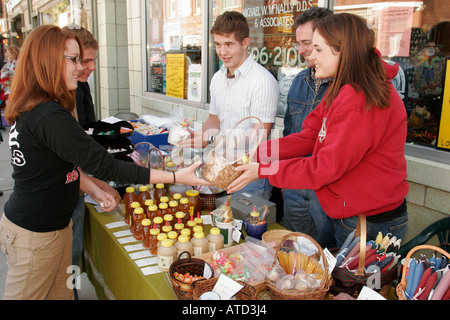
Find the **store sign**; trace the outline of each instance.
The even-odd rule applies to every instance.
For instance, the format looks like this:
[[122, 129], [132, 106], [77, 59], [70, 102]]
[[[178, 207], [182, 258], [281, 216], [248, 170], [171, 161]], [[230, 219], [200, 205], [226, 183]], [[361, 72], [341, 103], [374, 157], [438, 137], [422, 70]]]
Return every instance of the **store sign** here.
[[439, 130], [438, 134], [437, 145], [438, 148], [450, 149], [450, 58], [446, 58], [446, 66], [444, 90], [443, 101], [441, 115]]
[[166, 95], [171, 96], [178, 98], [184, 99], [185, 97], [185, 80], [185, 59], [186, 59], [184, 54], [167, 54], [166, 77]]

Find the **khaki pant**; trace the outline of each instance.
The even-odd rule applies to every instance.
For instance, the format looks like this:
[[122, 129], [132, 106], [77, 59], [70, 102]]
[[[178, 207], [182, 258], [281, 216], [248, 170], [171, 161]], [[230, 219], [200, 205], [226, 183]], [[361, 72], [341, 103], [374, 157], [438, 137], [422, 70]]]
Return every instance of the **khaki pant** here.
[[54, 300], [58, 299], [63, 300], [73, 300], [73, 289], [69, 288], [67, 282], [72, 273], [67, 273], [68, 268], [72, 263], [72, 221], [67, 228], [56, 231], [39, 233], [30, 231], [20, 227], [8, 220], [4, 214], [0, 222], [0, 243], [2, 251], [6, 254], [7, 258], [8, 270], [5, 286], [5, 291], [3, 299], [13, 300], [36, 300], [41, 299]]

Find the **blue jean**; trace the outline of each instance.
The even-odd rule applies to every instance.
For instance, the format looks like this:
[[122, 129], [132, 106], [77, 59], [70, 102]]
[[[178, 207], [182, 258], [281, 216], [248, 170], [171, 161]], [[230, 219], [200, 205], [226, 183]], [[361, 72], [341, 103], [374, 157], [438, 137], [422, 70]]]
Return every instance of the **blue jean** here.
[[[316, 240], [324, 248], [340, 248], [350, 232], [356, 229], [358, 217], [356, 216], [344, 219], [334, 219], [327, 217], [324, 220], [325, 224], [321, 226], [320, 231]], [[398, 238], [403, 238], [406, 232], [408, 219], [407, 209], [402, 215], [390, 221], [379, 223], [366, 222], [367, 241], [376, 239], [378, 232], [382, 232], [383, 237], [389, 233]]]
[[320, 227], [324, 224], [324, 220], [326, 216], [313, 190], [301, 189], [296, 190], [292, 189], [284, 189], [284, 206], [283, 211], [284, 215], [283, 220], [284, 227], [292, 231], [305, 233], [314, 238], [316, 238]]
[[72, 264], [79, 266], [82, 257], [83, 251], [84, 224], [85, 211], [85, 207], [84, 196], [80, 196], [78, 203], [74, 210], [72, 217], [73, 227], [73, 233], [72, 256]]
[[271, 186], [268, 180], [269, 179], [259, 179], [255, 181], [250, 183], [240, 190], [240, 192], [244, 192], [264, 199], [269, 200], [271, 196], [272, 192], [272, 184]]

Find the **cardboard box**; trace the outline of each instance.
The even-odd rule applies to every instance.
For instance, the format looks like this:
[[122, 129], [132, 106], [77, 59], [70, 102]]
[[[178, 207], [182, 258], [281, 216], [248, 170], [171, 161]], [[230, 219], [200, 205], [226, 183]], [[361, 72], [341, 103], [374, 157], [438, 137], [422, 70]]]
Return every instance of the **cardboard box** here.
[[[231, 204], [230, 204], [234, 218], [241, 220], [245, 220], [250, 217], [250, 213], [256, 205], [257, 210], [262, 213], [263, 206], [267, 204], [269, 211], [267, 218], [268, 225], [276, 224], [276, 204], [262, 198], [243, 192], [231, 194]], [[228, 195], [223, 197], [216, 199], [216, 207], [218, 207], [224, 203], [228, 199]]]

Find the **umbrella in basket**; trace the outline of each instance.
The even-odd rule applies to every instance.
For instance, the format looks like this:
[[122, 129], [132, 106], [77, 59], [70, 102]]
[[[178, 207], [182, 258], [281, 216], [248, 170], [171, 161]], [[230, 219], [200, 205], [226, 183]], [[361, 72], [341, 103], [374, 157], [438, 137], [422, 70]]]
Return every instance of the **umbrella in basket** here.
[[137, 164], [144, 167], [148, 167], [153, 169], [164, 170], [165, 166], [164, 161], [164, 157], [159, 149], [152, 144], [148, 142], [140, 142], [135, 145], [133, 153], [132, 152], [131, 157], [134, 161]]

